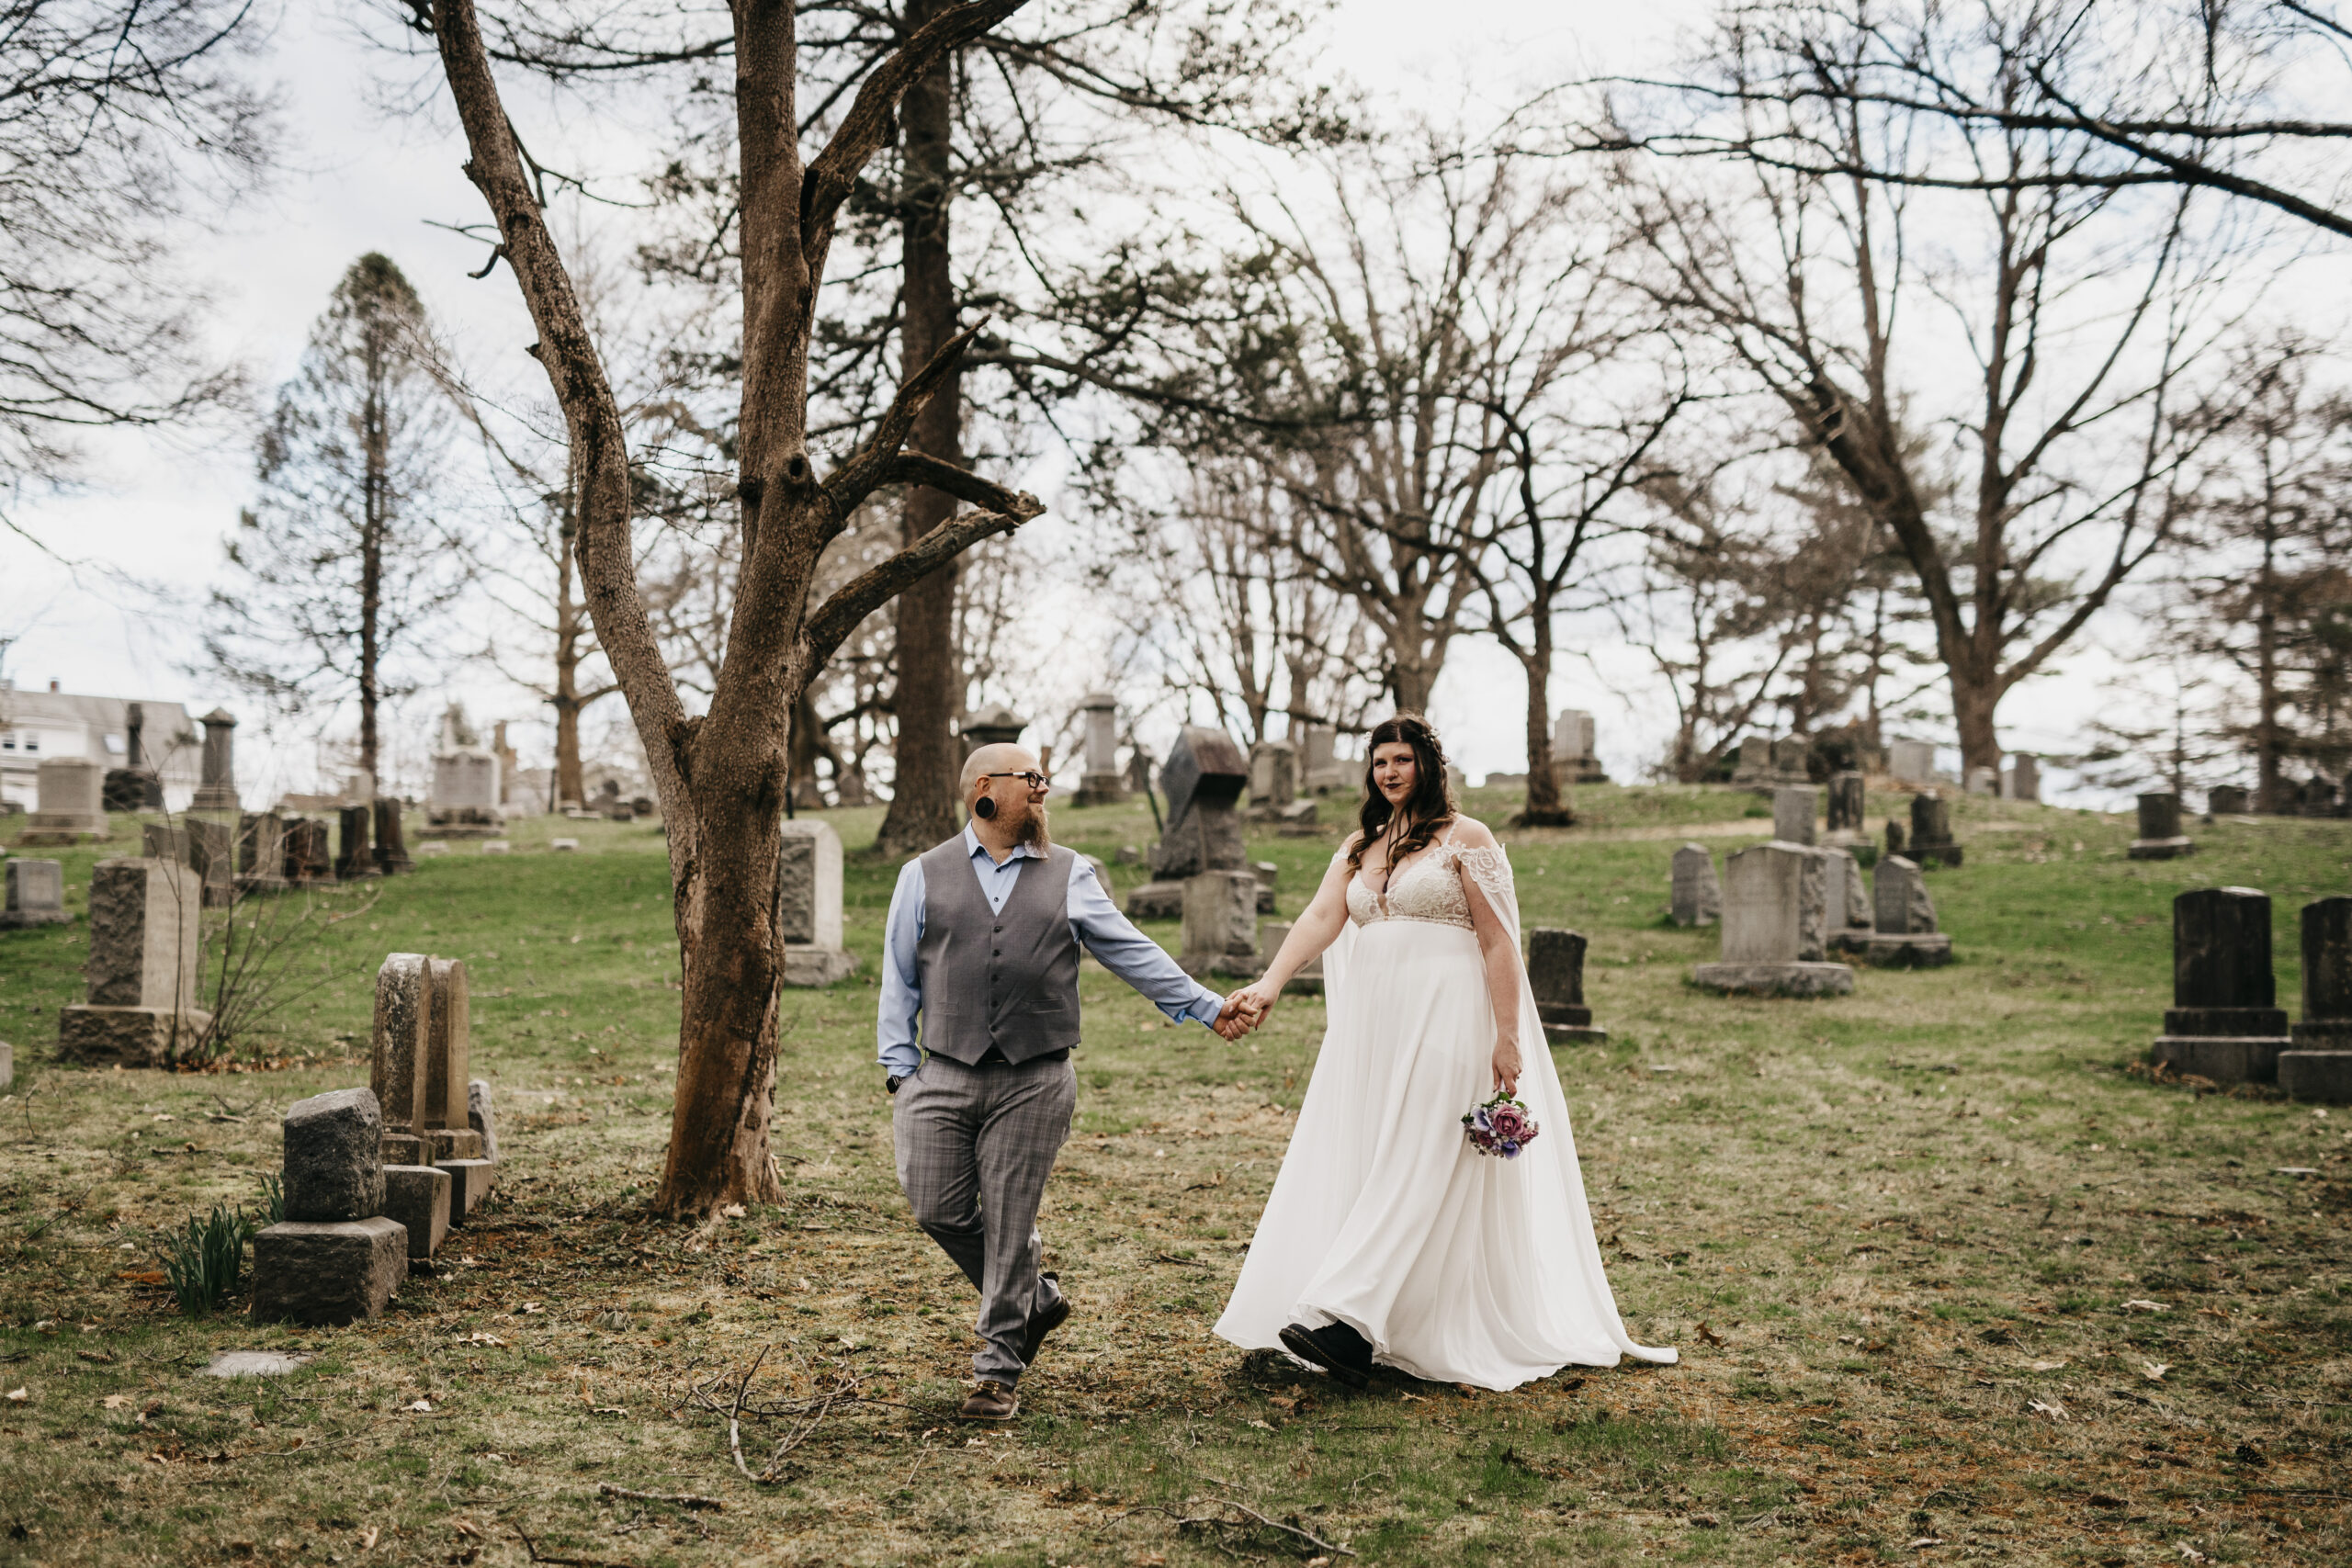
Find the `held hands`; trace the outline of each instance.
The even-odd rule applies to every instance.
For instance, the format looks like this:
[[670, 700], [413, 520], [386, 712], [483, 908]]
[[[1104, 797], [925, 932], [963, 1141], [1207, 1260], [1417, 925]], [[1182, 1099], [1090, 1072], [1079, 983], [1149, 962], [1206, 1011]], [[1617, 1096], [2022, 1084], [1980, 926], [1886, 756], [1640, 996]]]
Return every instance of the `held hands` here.
[[1519, 1043], [1515, 1037], [1504, 1036], [1498, 1039], [1492, 1057], [1492, 1073], [1497, 1089], [1504, 1095], [1514, 1097], [1522, 1065]]
[[1273, 1003], [1273, 998], [1266, 994], [1259, 984], [1235, 990], [1227, 999], [1224, 1008], [1213, 1027], [1227, 1042], [1236, 1042], [1262, 1024]]

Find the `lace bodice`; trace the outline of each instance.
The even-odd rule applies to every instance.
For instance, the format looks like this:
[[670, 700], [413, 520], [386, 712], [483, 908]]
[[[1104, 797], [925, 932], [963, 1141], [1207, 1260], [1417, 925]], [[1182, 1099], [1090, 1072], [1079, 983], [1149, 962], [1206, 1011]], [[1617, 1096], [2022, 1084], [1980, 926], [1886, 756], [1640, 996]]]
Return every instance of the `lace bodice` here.
[[1433, 844], [1392, 875], [1385, 896], [1373, 891], [1361, 873], [1348, 882], [1347, 901], [1351, 919], [1360, 926], [1385, 920], [1414, 920], [1475, 930], [1458, 863], [1466, 852], [1451, 841]]

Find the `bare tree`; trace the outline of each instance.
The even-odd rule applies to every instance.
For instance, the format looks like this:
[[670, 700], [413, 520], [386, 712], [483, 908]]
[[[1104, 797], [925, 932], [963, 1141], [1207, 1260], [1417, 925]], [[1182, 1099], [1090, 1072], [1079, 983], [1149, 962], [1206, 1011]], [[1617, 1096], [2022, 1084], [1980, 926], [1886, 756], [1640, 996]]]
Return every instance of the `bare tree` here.
[[63, 478], [78, 431], [114, 425], [153, 426], [182, 421], [240, 389], [237, 374], [210, 361], [194, 329], [201, 295], [176, 274], [166, 236], [175, 223], [252, 190], [270, 167], [272, 105], [240, 74], [266, 26], [244, 0], [0, 0], [0, 483]]
[[[2176, 417], [2197, 400], [2226, 329], [2222, 286], [2242, 256], [2233, 233], [2200, 222], [2192, 192], [2095, 182], [2105, 144], [2072, 130], [1947, 120], [1871, 91], [1865, 62], [1875, 6], [1786, 2], [1729, 8], [1705, 79], [1682, 95], [1702, 104], [1697, 125], [1632, 135], [1645, 148], [1705, 153], [1697, 179], [1673, 175], [1689, 164], [1634, 164], [1659, 301], [1706, 325], [1836, 468], [1904, 551], [1929, 615], [1967, 768], [1998, 764], [1997, 705], [2017, 683], [2042, 671], [2169, 538], [2181, 515], [2180, 479], [2198, 442], [2210, 436]], [[1953, 73], [1989, 72], [1988, 91], [2015, 91], [1995, 64], [2024, 45], [2063, 50], [2064, 21], [2041, 7], [1943, 10], [1919, 12], [1921, 43]], [[1925, 475], [1905, 453], [1905, 424], [1915, 419], [1959, 450], [1972, 478], [1945, 517], [1935, 512]], [[1903, 183], [1943, 128], [1987, 185], [1950, 195]], [[1943, 368], [1957, 358], [1972, 374], [1953, 378]]]
[[[468, 173], [497, 220], [500, 243], [540, 335], [534, 351], [548, 374], [581, 476], [578, 558], [599, 639], [629, 705], [665, 815], [684, 976], [679, 1077], [659, 1206], [669, 1213], [701, 1215], [728, 1201], [773, 1200], [779, 1192], [769, 1133], [782, 952], [774, 919], [781, 810], [787, 784], [791, 721], [801, 690], [867, 615], [979, 540], [1015, 528], [1042, 511], [1036, 500], [905, 448], [912, 424], [969, 346], [969, 328], [907, 378], [864, 438], [820, 479], [808, 447], [808, 353], [836, 221], [914, 82], [1019, 9], [1023, 0], [972, 0], [939, 15], [863, 75], [831, 133], [812, 158], [802, 154], [795, 6], [789, 0], [742, 4], [732, 17], [742, 258], [741, 398], [736, 427], [741, 568], [708, 712], [689, 716], [650, 625], [631, 546], [632, 491], [627, 434], [603, 363], [504, 107], [471, 0], [435, 0], [416, 20], [430, 31], [469, 145]], [[868, 495], [886, 483], [932, 484], [974, 505], [811, 606], [820, 558]]]

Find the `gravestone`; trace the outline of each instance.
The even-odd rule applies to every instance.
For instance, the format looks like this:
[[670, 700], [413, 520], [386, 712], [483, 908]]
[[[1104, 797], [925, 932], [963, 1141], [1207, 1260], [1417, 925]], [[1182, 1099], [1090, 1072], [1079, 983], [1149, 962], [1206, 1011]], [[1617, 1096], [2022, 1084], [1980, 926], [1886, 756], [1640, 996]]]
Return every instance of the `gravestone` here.
[[1962, 848], [1952, 840], [1950, 802], [1932, 790], [1914, 795], [1910, 809], [1911, 820], [1906, 847], [1890, 838], [1889, 852], [1902, 852], [1922, 868], [1933, 863], [1958, 868], [1962, 863]]
[[482, 840], [481, 847], [481, 852], [485, 855], [508, 855], [512, 850], [512, 841], [503, 839]]
[[152, 771], [132, 767], [105, 769], [101, 792], [103, 810], [110, 813], [161, 812], [166, 809], [160, 777]]
[[1250, 800], [1252, 806], [1269, 805], [1278, 807], [1295, 799], [1298, 795], [1296, 750], [1289, 740], [1274, 739], [1253, 743], [1250, 754]]
[[1827, 833], [1834, 842], [1864, 836], [1866, 802], [1864, 775], [1858, 772], [1845, 771], [1832, 774], [1828, 782], [1826, 811]]
[[1182, 943], [1178, 962], [1190, 975], [1254, 978], [1263, 971], [1257, 915], [1259, 882], [1253, 872], [1243, 870], [1204, 870], [1183, 882]]
[[2248, 887], [2193, 888], [2174, 900], [2174, 1007], [2165, 1013], [2165, 1033], [2154, 1042], [2150, 1057], [2154, 1064], [2221, 1083], [2276, 1081], [2278, 1055], [2292, 1045], [2285, 1010], [2277, 1007], [2271, 953], [2271, 907], [2267, 895]]
[[406, 1235], [408, 1258], [412, 1269], [430, 1262], [444, 1242], [450, 1224], [453, 1181], [449, 1172], [432, 1167], [386, 1166], [380, 1168], [385, 1186], [383, 1213], [402, 1225]]
[[1722, 894], [1710, 851], [1697, 842], [1687, 842], [1672, 856], [1671, 910], [1674, 923], [1687, 928], [1716, 925], [1722, 915]]
[[68, 1061], [141, 1066], [165, 1064], [197, 1044], [211, 1024], [211, 1014], [197, 1005], [202, 997], [199, 970], [200, 885], [192, 870], [174, 860], [139, 858], [101, 861], [93, 871], [89, 895], [87, 1003], [60, 1010], [60, 1055]]
[[1183, 882], [1205, 871], [1241, 871], [1245, 865], [1241, 819], [1237, 805], [1249, 782], [1249, 762], [1238, 746], [1219, 729], [1185, 726], [1159, 774], [1168, 805], [1167, 821], [1151, 862], [1154, 880], [1130, 893], [1125, 910], [1131, 919], [1163, 919], [1182, 914], [1186, 903]]
[[1783, 785], [1775, 789], [1773, 795], [1773, 836], [1776, 840], [1807, 846], [1815, 845], [1816, 791], [1811, 786]]
[[1723, 949], [1720, 962], [1698, 964], [1692, 977], [1700, 987], [1719, 991], [1788, 996], [1843, 995], [1853, 990], [1852, 968], [1826, 960], [1827, 861], [1813, 850], [1774, 841], [1735, 853], [1727, 860], [1724, 880]]
[[2143, 793], [2137, 797], [2138, 837], [2129, 845], [2128, 857], [2134, 860], [2167, 860], [2193, 853], [2194, 841], [2181, 833], [2181, 806], [2177, 795], [2168, 791]]
[[334, 873], [339, 881], [354, 881], [381, 875], [371, 849], [373, 806], [363, 804], [342, 807], [339, 812], [340, 849], [334, 863]]
[[294, 886], [307, 886], [334, 880], [334, 872], [330, 829], [325, 821], [311, 818], [301, 818], [288, 823], [285, 844], [285, 876]]
[[239, 822], [237, 849], [238, 887], [248, 891], [266, 892], [281, 890], [286, 886], [287, 826], [285, 818], [275, 813], [243, 814]]
[[1935, 748], [1930, 742], [1907, 739], [1897, 739], [1889, 743], [1887, 750], [1889, 773], [1896, 783], [1916, 787], [1934, 784], [1937, 779], [1934, 765]]
[[1302, 789], [1309, 795], [1347, 794], [1358, 787], [1357, 769], [1339, 759], [1336, 752], [1337, 730], [1329, 725], [1304, 722], [1298, 729]]
[[1084, 724], [1083, 761], [1080, 784], [1072, 804], [1080, 807], [1120, 804], [1126, 794], [1117, 764], [1118, 727], [1115, 698], [1109, 693], [1098, 692], [1088, 694], [1080, 703]]
[[1884, 852], [1888, 854], [1903, 854], [1905, 849], [1905, 831], [1902, 823], [1891, 818], [1886, 823], [1884, 830], [1885, 845]]
[[580, 841], [577, 838], [559, 837], [550, 840], [548, 847], [550, 852], [559, 853], [576, 852], [580, 850]]
[[2242, 785], [2219, 785], [2209, 793], [2208, 816], [2242, 815], [2248, 812], [2250, 806], [2249, 791]]
[[1999, 789], [1999, 773], [1995, 767], [1981, 764], [1966, 770], [1965, 791], [1969, 795], [1989, 796], [1996, 795]]
[[2040, 803], [2040, 784], [2038, 757], [2029, 753], [2019, 753], [2013, 757], [2002, 775], [2000, 795], [2003, 798], [2020, 802]]
[[20, 846], [67, 845], [109, 838], [110, 831], [103, 801], [103, 771], [96, 762], [79, 757], [56, 757], [40, 761], [36, 773], [37, 805], [17, 841]]
[[14, 1071], [13, 1044], [0, 1040], [0, 1092], [6, 1092], [13, 1083]]
[[1609, 779], [1597, 756], [1597, 727], [1593, 715], [1584, 710], [1562, 709], [1555, 716], [1552, 737], [1553, 758], [1560, 784], [1606, 784]]
[[413, 863], [406, 851], [401, 800], [390, 796], [379, 796], [372, 803], [374, 839], [373, 854], [378, 870], [386, 875], [401, 874], [413, 871]]
[[236, 814], [242, 809], [234, 781], [233, 749], [236, 718], [218, 708], [199, 720], [203, 727], [200, 781], [191, 803], [190, 811]]
[[424, 954], [396, 953], [388, 955], [377, 976], [370, 1059], [370, 1086], [382, 1110], [382, 1163], [410, 1166], [427, 1165], [428, 1144], [422, 1134], [422, 1100], [432, 1007], [429, 961]]
[[468, 1118], [469, 1125], [481, 1138], [482, 1157], [495, 1162], [499, 1157], [493, 1098], [491, 1086], [485, 1079], [475, 1078], [468, 1083]]
[[419, 1101], [417, 1132], [432, 1162], [482, 1157], [481, 1139], [469, 1124], [466, 1097], [469, 1077], [470, 1030], [468, 975], [462, 961], [428, 956], [429, 1007]]
[[445, 858], [450, 853], [448, 841], [437, 840], [429, 840], [420, 842], [416, 852], [417, 858]]
[[[1276, 913], [1279, 868], [1275, 862], [1250, 862], [1250, 867], [1259, 883], [1257, 897], [1257, 912], [1262, 916]], [[1107, 892], [1111, 885], [1105, 876], [1104, 886]]]
[[185, 817], [177, 823], [147, 823], [141, 828], [144, 858], [172, 860], [186, 865], [198, 877], [203, 907], [226, 907], [233, 902], [236, 881], [231, 825], [209, 818]]
[[1877, 967], [1912, 968], [1941, 966], [1951, 961], [1951, 937], [1939, 931], [1936, 911], [1921, 867], [1904, 856], [1891, 855], [1882, 858], [1873, 871], [1872, 908], [1873, 924], [1863, 949], [1867, 962]]
[[836, 829], [821, 819], [797, 819], [782, 823], [777, 874], [776, 915], [778, 934], [784, 944], [784, 985], [805, 987], [829, 987], [855, 972], [857, 960], [843, 950], [843, 850]]
[[1017, 744], [1021, 735], [1028, 727], [1028, 721], [1008, 706], [998, 705], [966, 717], [959, 728], [966, 755], [981, 746], [992, 744]]
[[410, 1239], [405, 1225], [385, 1214], [386, 1182], [379, 1149], [383, 1122], [373, 1091], [355, 1089], [330, 1092], [297, 1102], [285, 1116], [285, 1220], [261, 1231], [254, 1236], [253, 1315], [258, 1319], [327, 1327], [380, 1315], [408, 1268]]
[[[1318, 953], [1292, 976], [1283, 987], [1285, 995], [1322, 995], [1324, 991], [1323, 954]], [[1269, 964], [1285, 942], [1294, 928], [1294, 922], [1265, 921], [1262, 926], [1262, 954]]]
[[505, 820], [500, 802], [502, 785], [500, 760], [494, 752], [476, 746], [450, 746], [432, 755], [433, 783], [427, 801], [427, 821], [435, 829], [457, 837], [481, 837], [498, 831]]
[[65, 923], [72, 919], [62, 904], [63, 885], [61, 861], [11, 857], [0, 865], [0, 875], [5, 875], [5, 900], [0, 902], [0, 930], [21, 929], [38, 925]]
[[1588, 940], [1578, 932], [1555, 928], [1532, 928], [1528, 934], [1527, 970], [1543, 1030], [1548, 1043], [1606, 1043], [1608, 1032], [1592, 1026], [1592, 1014], [1583, 996], [1583, 973]]
[[2291, 1029], [2291, 1048], [2278, 1058], [2278, 1085], [2295, 1099], [2336, 1103], [2352, 1102], [2352, 897], [2334, 896], [2307, 904], [2301, 913], [2301, 1018]]

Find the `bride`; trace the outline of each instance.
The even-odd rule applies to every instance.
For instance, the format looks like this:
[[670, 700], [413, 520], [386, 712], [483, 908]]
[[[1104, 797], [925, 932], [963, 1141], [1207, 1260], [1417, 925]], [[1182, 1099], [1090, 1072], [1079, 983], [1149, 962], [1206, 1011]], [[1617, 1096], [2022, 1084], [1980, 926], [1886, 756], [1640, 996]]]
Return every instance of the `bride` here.
[[[1453, 812], [1438, 737], [1421, 716], [1405, 713], [1374, 728], [1362, 820], [1261, 979], [1235, 995], [1244, 1012], [1262, 1017], [1302, 965], [1324, 953], [1328, 1030], [1281, 1169], [1216, 1334], [1244, 1348], [1284, 1348], [1351, 1386], [1363, 1386], [1375, 1361], [1421, 1378], [1502, 1391], [1552, 1374], [1566, 1364], [1613, 1365], [1623, 1356], [1672, 1363], [1677, 1351], [1634, 1345], [1617, 1314], [1587, 1207], [1566, 1110], [1520, 956], [1519, 916], [1508, 859], [1485, 826]], [[1540, 1134], [1512, 1160], [1481, 1155], [1468, 1145], [1460, 1117], [1498, 1088], [1524, 1100]]]

